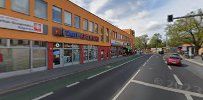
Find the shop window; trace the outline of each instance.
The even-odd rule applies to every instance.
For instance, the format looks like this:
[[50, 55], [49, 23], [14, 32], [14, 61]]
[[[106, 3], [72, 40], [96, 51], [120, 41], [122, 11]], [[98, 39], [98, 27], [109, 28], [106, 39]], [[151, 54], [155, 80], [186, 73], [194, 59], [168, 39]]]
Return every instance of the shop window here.
[[0, 46], [6, 46], [7, 44], [7, 39], [0, 39]]
[[8, 48], [2, 49], [1, 47], [0, 51], [0, 55], [1, 55], [3, 60], [0, 63], [0, 73], [8, 72], [12, 71], [16, 71], [21, 70], [30, 69], [29, 56], [30, 58], [29, 52], [31, 51], [27, 48], [24, 49], [20, 48]]
[[72, 48], [72, 44], [64, 44], [64, 48]]
[[32, 44], [33, 42], [32, 46], [35, 47], [46, 47], [47, 45], [47, 43], [46, 42], [38, 41], [33, 41]]
[[37, 48], [33, 48], [33, 68], [44, 67], [46, 66], [46, 48], [41, 49]]
[[98, 24], [95, 23], [94, 26], [94, 32], [97, 33], [98, 33]]
[[83, 29], [87, 31], [88, 29], [88, 21], [89, 20], [85, 19], [83, 21]]
[[29, 0], [20, 0], [22, 1], [16, 0], [11, 0], [11, 6], [12, 10], [26, 14], [29, 14]]
[[72, 26], [72, 14], [68, 12], [65, 11], [64, 14], [64, 24], [70, 26]]
[[63, 61], [64, 59], [64, 64], [71, 63], [72, 63], [72, 49], [64, 49], [64, 55], [63, 59], [64, 57]]
[[44, 0], [35, 0], [35, 16], [40, 18], [47, 19], [47, 4], [48, 3], [44, 2]]
[[76, 62], [80, 62], [80, 56], [79, 49], [73, 49], [73, 63]]
[[89, 21], [88, 25], [89, 29], [90, 32], [94, 32], [94, 23]]
[[52, 11], [52, 20], [55, 22], [61, 23], [62, 21], [62, 9], [57, 7], [53, 6]]
[[74, 24], [75, 28], [80, 28], [80, 17], [79, 16], [75, 16], [74, 19]]
[[29, 40], [21, 40], [11, 39], [10, 42], [11, 46], [24, 46], [29, 47], [30, 46], [29, 42], [30, 44]]
[[5, 0], [0, 0], [0, 6], [1, 8], [5, 8]]

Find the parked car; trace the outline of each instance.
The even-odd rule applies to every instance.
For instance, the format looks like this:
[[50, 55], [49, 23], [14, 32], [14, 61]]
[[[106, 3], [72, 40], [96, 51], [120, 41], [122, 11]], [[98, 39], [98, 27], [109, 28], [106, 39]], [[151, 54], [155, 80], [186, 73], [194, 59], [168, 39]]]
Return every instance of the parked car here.
[[171, 55], [171, 56], [167, 58], [167, 64], [170, 65], [174, 65], [181, 66], [182, 65], [181, 60], [181, 58], [177, 56], [173, 55]]

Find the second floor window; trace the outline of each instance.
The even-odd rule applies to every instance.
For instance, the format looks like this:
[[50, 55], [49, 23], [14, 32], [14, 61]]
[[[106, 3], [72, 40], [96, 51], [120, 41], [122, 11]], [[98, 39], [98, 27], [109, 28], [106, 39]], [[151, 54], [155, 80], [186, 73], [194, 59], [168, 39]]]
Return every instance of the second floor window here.
[[89, 20], [85, 19], [83, 21], [83, 29], [87, 31], [88, 29], [88, 21]]
[[22, 1], [16, 0], [11, 0], [11, 6], [12, 10], [26, 14], [29, 14], [29, 0], [20, 0]]
[[98, 24], [94, 24], [94, 32], [97, 33], [98, 33]]
[[5, 0], [0, 0], [0, 8], [5, 8]]
[[94, 32], [94, 23], [93, 22], [89, 22], [89, 26], [88, 24], [89, 30], [90, 32]]
[[65, 11], [64, 16], [64, 21], [65, 25], [72, 26], [72, 14], [68, 12]]
[[40, 18], [47, 19], [47, 3], [42, 0], [35, 0], [35, 16]]
[[74, 19], [74, 24], [75, 28], [80, 28], [80, 17], [79, 16], [75, 16]]
[[52, 18], [54, 22], [56, 22], [61, 23], [62, 21], [62, 12], [61, 8], [60, 8], [53, 6], [52, 11]]

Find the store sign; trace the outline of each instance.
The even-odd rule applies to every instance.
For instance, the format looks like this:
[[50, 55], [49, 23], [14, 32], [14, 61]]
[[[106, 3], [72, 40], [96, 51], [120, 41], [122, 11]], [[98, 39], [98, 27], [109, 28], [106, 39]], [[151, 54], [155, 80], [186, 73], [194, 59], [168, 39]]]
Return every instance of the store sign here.
[[68, 30], [63, 30], [63, 35], [66, 37], [70, 38], [74, 38], [86, 40], [93, 41], [97, 41], [98, 42], [99, 41], [99, 37], [86, 34], [82, 34], [82, 33], [75, 32]]
[[21, 19], [7, 16], [3, 15], [0, 14], [0, 28], [4, 28], [9, 29], [18, 30], [30, 32], [41, 33], [43, 33], [43, 24], [38, 23], [34, 22]]
[[116, 40], [111, 40], [111, 45], [114, 46], [123, 46], [124, 43]]
[[62, 28], [54, 27], [52, 27], [52, 32], [54, 36], [63, 36], [62, 32]]

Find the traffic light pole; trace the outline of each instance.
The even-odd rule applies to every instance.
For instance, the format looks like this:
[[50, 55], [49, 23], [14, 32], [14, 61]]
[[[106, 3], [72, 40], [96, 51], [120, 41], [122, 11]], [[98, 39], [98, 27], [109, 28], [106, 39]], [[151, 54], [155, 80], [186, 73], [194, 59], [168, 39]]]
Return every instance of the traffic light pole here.
[[172, 19], [176, 19], [187, 18], [199, 16], [203, 16], [203, 14], [197, 14], [195, 15], [191, 15], [180, 17], [176, 17]]
[[168, 22], [173, 22], [174, 18], [175, 19], [187, 18], [199, 16], [203, 16], [203, 14], [198, 14], [194, 15], [191, 15], [179, 17], [173, 17], [173, 15], [168, 15]]

